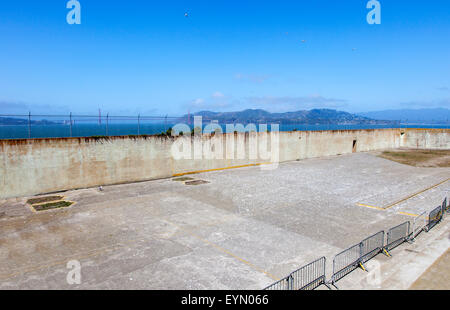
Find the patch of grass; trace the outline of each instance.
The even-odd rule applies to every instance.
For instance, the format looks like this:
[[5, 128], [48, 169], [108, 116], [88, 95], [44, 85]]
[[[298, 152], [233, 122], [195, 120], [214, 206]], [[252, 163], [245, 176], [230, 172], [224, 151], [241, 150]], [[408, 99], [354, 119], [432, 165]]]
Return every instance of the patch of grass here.
[[33, 198], [28, 200], [27, 203], [31, 205], [36, 204], [61, 200], [65, 197], [61, 196], [47, 196], [45, 197]]
[[47, 204], [34, 205], [33, 208], [37, 211], [42, 211], [56, 209], [61, 208], [65, 208], [70, 206], [74, 203], [73, 202], [63, 201], [58, 201], [60, 202], [46, 203]]

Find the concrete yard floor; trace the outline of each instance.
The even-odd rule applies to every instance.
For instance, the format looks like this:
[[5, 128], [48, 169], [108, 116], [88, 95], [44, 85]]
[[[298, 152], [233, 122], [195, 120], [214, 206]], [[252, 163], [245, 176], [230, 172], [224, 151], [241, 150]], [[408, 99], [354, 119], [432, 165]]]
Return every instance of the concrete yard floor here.
[[[296, 269], [322, 256], [327, 257], [327, 278], [331, 277], [333, 256], [346, 248], [379, 231], [388, 229], [406, 221], [413, 221], [416, 214], [436, 208], [449, 193], [450, 185], [449, 178], [450, 168], [421, 168], [404, 165], [380, 158], [370, 153], [355, 154], [282, 163], [276, 170], [265, 170], [260, 167], [252, 167], [197, 174], [190, 177], [210, 183], [189, 186], [169, 179], [122, 185], [104, 186], [102, 191], [95, 188], [75, 190], [62, 193], [66, 199], [77, 203], [70, 208], [34, 213], [26, 204], [28, 197], [0, 201], [0, 289], [262, 289]], [[405, 243], [394, 249], [390, 258], [380, 254], [367, 264], [369, 271], [356, 270], [338, 282], [339, 289], [408, 289], [450, 246], [450, 221], [446, 218], [428, 233], [421, 233], [413, 244]], [[67, 264], [75, 259], [81, 263], [81, 284], [70, 285], [67, 281], [68, 272], [72, 270]]]
[[450, 250], [446, 250], [448, 251], [443, 255], [417, 280], [413, 284], [410, 288], [412, 290], [431, 290], [429, 289], [438, 290], [450, 290]]

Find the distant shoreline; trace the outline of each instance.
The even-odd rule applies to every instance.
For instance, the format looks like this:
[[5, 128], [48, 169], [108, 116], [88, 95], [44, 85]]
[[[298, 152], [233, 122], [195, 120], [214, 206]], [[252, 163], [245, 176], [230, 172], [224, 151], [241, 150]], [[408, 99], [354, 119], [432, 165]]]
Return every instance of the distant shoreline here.
[[[130, 136], [159, 135], [167, 132], [168, 129], [174, 126], [174, 124], [155, 123], [151, 124], [140, 124], [140, 127], [136, 124], [107, 124], [79, 124], [75, 123], [72, 127], [68, 124], [24, 125], [0, 125], [0, 140], [39, 138], [57, 138], [107, 136]], [[315, 125], [307, 124], [280, 124], [278, 130], [282, 132], [293, 131], [315, 131], [338, 130], [353, 130], [376, 129], [409, 128], [449, 129], [450, 129], [450, 124], [439, 125], [433, 124], [429, 125], [421, 124], [414, 125], [410, 124], [406, 125], [402, 124], [396, 126], [388, 125], [347, 124], [346, 125], [330, 124]], [[224, 132], [226, 132], [226, 124], [219, 124]], [[271, 130], [270, 123], [266, 129]], [[259, 125], [256, 131], [260, 131]], [[209, 123], [204, 123], [205, 127]], [[189, 127], [193, 129], [193, 124]]]

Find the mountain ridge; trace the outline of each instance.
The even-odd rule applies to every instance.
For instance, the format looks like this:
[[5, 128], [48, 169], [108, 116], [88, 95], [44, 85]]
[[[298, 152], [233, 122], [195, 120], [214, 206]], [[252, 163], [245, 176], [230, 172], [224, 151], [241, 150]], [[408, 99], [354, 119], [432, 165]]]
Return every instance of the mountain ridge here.
[[261, 123], [268, 122], [291, 123], [316, 124], [326, 124], [330, 123], [343, 124], [389, 124], [393, 121], [385, 120], [376, 120], [347, 112], [330, 109], [322, 109], [302, 110], [290, 112], [276, 113], [271, 113], [262, 109], [247, 109], [242, 111], [228, 112], [199, 111], [193, 114], [195, 116], [201, 116], [207, 120], [216, 120], [221, 123], [233, 122], [236, 123]]

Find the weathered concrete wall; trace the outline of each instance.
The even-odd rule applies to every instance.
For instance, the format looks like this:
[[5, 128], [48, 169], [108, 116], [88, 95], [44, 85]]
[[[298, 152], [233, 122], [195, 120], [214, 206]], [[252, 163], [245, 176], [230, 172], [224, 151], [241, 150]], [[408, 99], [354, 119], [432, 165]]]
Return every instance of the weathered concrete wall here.
[[404, 133], [402, 136], [402, 146], [407, 148], [430, 149], [450, 149], [450, 130], [446, 129], [407, 129], [403, 131]]
[[[269, 162], [274, 161], [269, 157], [264, 156], [260, 150], [257, 157], [250, 157], [249, 152], [252, 145], [252, 137], [256, 137], [258, 148], [270, 148], [271, 144], [263, 140], [268, 135], [264, 133], [243, 134], [239, 133], [212, 137], [204, 136], [198, 139], [157, 137], [143, 137], [77, 138], [38, 139], [20, 140], [0, 140], [0, 198], [26, 196], [57, 191], [170, 177], [174, 175], [198, 171]], [[380, 129], [373, 130], [313, 131], [281, 132], [279, 136], [279, 162], [290, 161], [300, 159], [349, 153], [403, 147], [450, 148], [448, 138], [449, 130], [420, 130]], [[174, 141], [192, 143], [191, 159], [174, 159], [171, 152]], [[201, 151], [195, 153], [194, 148], [201, 141], [204, 148], [210, 143], [216, 143], [215, 154], [218, 158], [207, 159]], [[243, 145], [245, 156], [238, 157], [238, 145]], [[223, 144], [223, 151], [219, 151], [220, 140]], [[200, 155], [200, 159], [195, 159], [194, 154]], [[235, 145], [233, 151], [230, 145]]]

